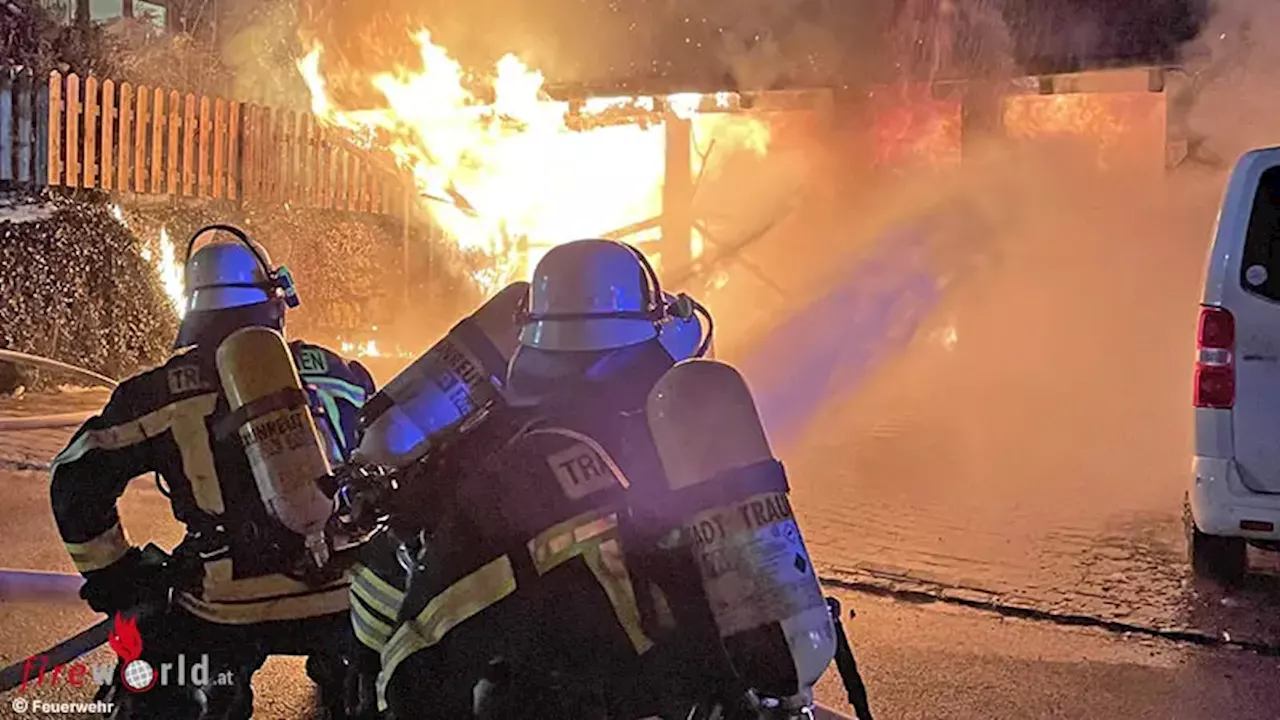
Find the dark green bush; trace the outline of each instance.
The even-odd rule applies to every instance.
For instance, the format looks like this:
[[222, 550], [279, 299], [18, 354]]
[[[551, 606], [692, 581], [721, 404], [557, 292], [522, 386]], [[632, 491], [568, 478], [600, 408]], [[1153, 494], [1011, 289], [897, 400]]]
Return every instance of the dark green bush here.
[[[0, 318], [0, 347], [48, 357], [119, 378], [164, 359], [176, 333], [176, 317], [164, 293], [153, 266], [141, 255], [142, 247], [105, 203], [46, 198], [10, 198], [0, 209]], [[60, 381], [58, 377], [22, 366], [0, 374], [0, 385], [8, 374], [8, 387], [0, 387], [0, 391], [10, 391], [16, 383], [28, 386]]]

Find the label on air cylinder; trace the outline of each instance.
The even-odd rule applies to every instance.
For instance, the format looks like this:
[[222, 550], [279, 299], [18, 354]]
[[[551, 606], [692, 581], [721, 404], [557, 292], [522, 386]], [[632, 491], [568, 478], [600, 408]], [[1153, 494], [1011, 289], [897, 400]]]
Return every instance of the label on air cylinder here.
[[453, 406], [461, 418], [467, 418], [491, 398], [492, 387], [480, 364], [463, 345], [447, 337], [428, 353], [429, 362], [427, 375]]
[[316, 432], [308, 408], [301, 407], [273, 412], [250, 421], [240, 429], [240, 435], [255, 477], [269, 476], [276, 479], [276, 493], [286, 493], [300, 483], [309, 483], [328, 472], [323, 450], [318, 444]]
[[701, 568], [705, 590], [722, 635], [726, 637], [764, 625], [784, 620], [825, 603], [786, 493], [766, 493], [749, 498], [739, 503], [700, 513], [685, 528], [693, 543], [693, 550]]

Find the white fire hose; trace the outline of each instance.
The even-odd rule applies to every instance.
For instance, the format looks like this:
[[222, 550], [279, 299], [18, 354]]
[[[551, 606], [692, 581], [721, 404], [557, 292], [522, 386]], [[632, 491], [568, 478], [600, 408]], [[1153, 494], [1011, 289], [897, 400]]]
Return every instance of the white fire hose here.
[[[0, 432], [9, 431], [73, 427], [82, 423], [94, 414], [93, 410], [78, 412], [38, 416], [0, 417]], [[0, 361], [28, 364], [43, 368], [61, 371], [88, 378], [109, 388], [117, 387], [118, 382], [108, 377], [90, 370], [51, 359], [10, 350], [0, 349]]]

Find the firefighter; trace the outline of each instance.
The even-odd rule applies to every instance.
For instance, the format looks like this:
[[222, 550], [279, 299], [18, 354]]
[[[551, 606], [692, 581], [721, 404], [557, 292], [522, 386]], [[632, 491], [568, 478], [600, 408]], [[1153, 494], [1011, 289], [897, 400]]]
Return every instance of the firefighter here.
[[[510, 358], [519, 346], [520, 326], [514, 322], [528, 299], [529, 283], [516, 282], [495, 295], [380, 391], [362, 413], [362, 441], [357, 451], [358, 461], [400, 469], [399, 482], [415, 486], [401, 491], [395, 519], [410, 538], [438, 491], [438, 477], [452, 474], [434, 464], [435, 457], [420, 459], [458, 427], [469, 426], [466, 447], [485, 452], [490, 445], [501, 445], [510, 435], [513, 428], [531, 417], [527, 401], [514, 407], [502, 389]], [[361, 548], [359, 561], [352, 567], [351, 584], [352, 625], [358, 642], [354, 656], [359, 680], [353, 700], [352, 714], [363, 717], [375, 715], [376, 679], [381, 651], [400, 623], [399, 613], [409, 579], [407, 571], [410, 563], [395, 533], [382, 532]], [[659, 341], [671, 361], [694, 356], [710, 345], [710, 334], [690, 311], [661, 323]], [[690, 301], [664, 294], [667, 303], [691, 307]], [[478, 426], [474, 421], [482, 409], [487, 419]], [[459, 463], [456, 451], [450, 461]]]
[[[283, 332], [285, 309], [298, 301], [288, 270], [271, 266], [266, 250], [234, 227], [213, 225], [192, 237], [185, 274], [189, 298], [172, 355], [164, 365], [123, 380], [100, 413], [84, 423], [52, 463], [50, 495], [57, 528], [76, 567], [86, 579], [80, 595], [98, 612], [140, 616], [142, 658], [156, 667], [182, 653], [188, 668], [207, 654], [213, 667], [208, 688], [154, 688], [146, 693], [126, 693], [132, 718], [248, 718], [252, 713], [251, 677], [270, 654], [307, 655], [309, 670], [331, 715], [341, 712], [344, 649], [349, 635], [347, 580], [343, 575], [318, 583], [293, 571], [304, 541], [267, 512], [239, 437], [224, 430], [230, 413], [214, 357], [221, 342], [240, 328], [261, 327]], [[364, 367], [320, 346], [294, 340], [288, 346], [334, 464], [355, 449], [358, 410], [376, 388]], [[186, 526], [186, 535], [167, 564], [150, 564], [122, 526], [116, 505], [131, 479], [147, 473], [164, 478], [174, 517]], [[206, 232], [223, 233], [191, 254], [197, 239]]]
[[[660, 538], [645, 534], [646, 486], [662, 479], [662, 468], [645, 425], [644, 407], [651, 387], [680, 358], [706, 351], [711, 337], [691, 344], [675, 323], [687, 322], [696, 303], [664, 294], [652, 269], [636, 249], [607, 240], [584, 240], [555, 247], [537, 264], [506, 388], [523, 414], [500, 443], [489, 434], [473, 444], [467, 435], [454, 448], [453, 474], [435, 499], [428, 537], [413, 563], [417, 571], [403, 599], [399, 624], [382, 647], [377, 697], [393, 716], [575, 718], [642, 716], [674, 710], [665, 703], [684, 698], [718, 677], [720, 668], [707, 644], [715, 628], [704, 610], [696, 619], [673, 612], [649, 577], [673, 578], [673, 570], [642, 550], [657, 547]], [[687, 349], [673, 354], [662, 342], [663, 328], [674, 345]], [[697, 645], [704, 659], [680, 650]]]

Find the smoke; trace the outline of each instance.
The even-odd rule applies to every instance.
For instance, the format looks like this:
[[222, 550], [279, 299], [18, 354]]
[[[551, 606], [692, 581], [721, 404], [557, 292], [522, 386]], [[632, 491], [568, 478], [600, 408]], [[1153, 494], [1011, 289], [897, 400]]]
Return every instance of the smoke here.
[[309, 92], [296, 70], [296, 59], [302, 52], [298, 36], [298, 18], [295, 0], [229, 0], [222, 15], [226, 20], [220, 30], [220, 50], [223, 61], [233, 75], [232, 97], [244, 101], [262, 103], [274, 108], [306, 108], [309, 104]]
[[[704, 290], [720, 327], [722, 356], [741, 365], [756, 392], [771, 435], [808, 484], [812, 507], [826, 507], [843, 493], [838, 475], [858, 489], [892, 486], [903, 502], [942, 503], [953, 497], [983, 504], [993, 516], [1036, 510], [1051, 520], [1065, 513], [1100, 519], [1122, 510], [1176, 512], [1190, 447], [1191, 346], [1206, 250], [1225, 174], [1193, 163], [1165, 173], [1157, 95], [1141, 93], [1079, 106], [1078, 121], [1095, 123], [1091, 133], [1019, 140], [1014, 126], [978, 144], [967, 138], [961, 166], [878, 174], [813, 164], [806, 201], [791, 224], [743, 253], [752, 267], [765, 268], [778, 290], [770, 290], [743, 265], [734, 266], [722, 290]], [[1008, 40], [1028, 34], [986, 26], [986, 44], [953, 42], [898, 43], [894, 64], [943, 77], [979, 55], [992, 76], [1024, 74], [1023, 61], [1055, 53], [1091, 58], [1110, 40], [1098, 32], [1097, 17], [1086, 15], [1038, 54]], [[1220, 94], [1199, 105], [1198, 127], [1221, 146], [1266, 127], [1259, 97], [1240, 97], [1248, 74], [1230, 83], [1204, 87]], [[853, 114], [836, 115], [839, 131], [823, 138], [823, 153], [855, 158], [848, 138], [871, 130]], [[842, 476], [831, 468], [833, 455], [854, 472]], [[741, 183], [766, 184], [765, 172]]]
[[1273, 41], [1270, 32], [1280, 20], [1280, 6], [1258, 0], [1217, 0], [1202, 32], [1182, 49], [1182, 61], [1187, 73], [1175, 85], [1171, 108], [1170, 123], [1185, 143], [1187, 154], [1192, 163], [1211, 164], [1223, 168], [1249, 148], [1280, 143], [1280, 126], [1274, 120], [1280, 110], [1280, 79], [1274, 78], [1274, 69], [1280, 61], [1280, 44]]

